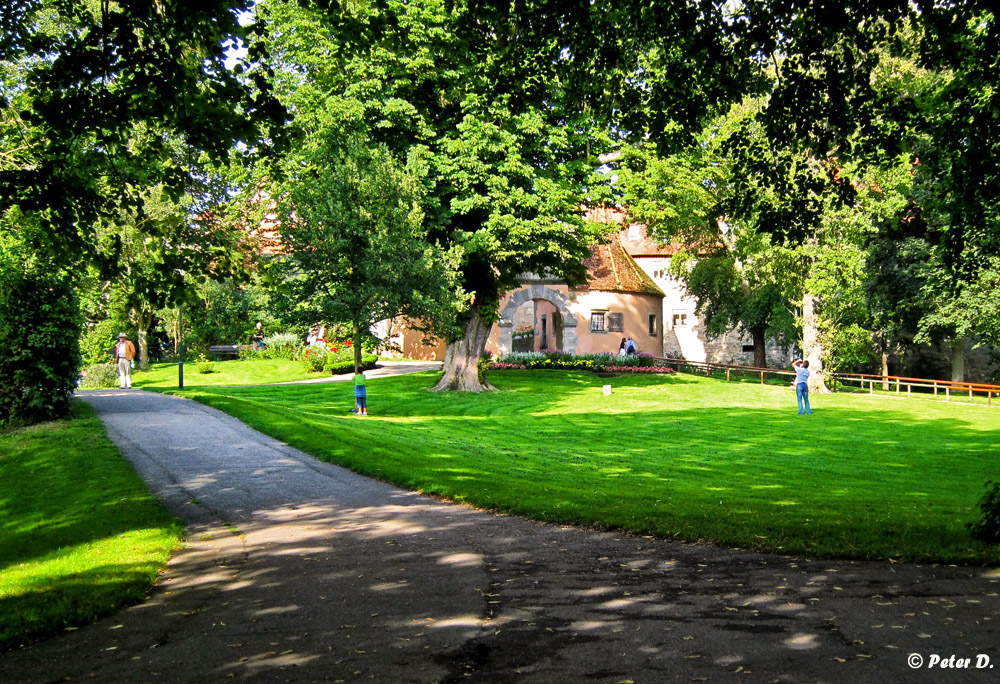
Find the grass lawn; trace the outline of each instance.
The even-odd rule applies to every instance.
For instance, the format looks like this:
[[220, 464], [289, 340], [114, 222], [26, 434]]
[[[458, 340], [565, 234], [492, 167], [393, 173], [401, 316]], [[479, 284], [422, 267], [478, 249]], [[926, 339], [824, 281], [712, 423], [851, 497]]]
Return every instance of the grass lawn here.
[[0, 648], [9, 647], [84, 623], [144, 597], [180, 540], [182, 528], [158, 503], [106, 436], [102, 425], [87, 405], [76, 401], [73, 418], [0, 433]]
[[[491, 509], [514, 512], [544, 520], [615, 527], [695, 541], [705, 540], [733, 546], [821, 556], [989, 563], [1000, 561], [998, 550], [972, 541], [963, 525], [975, 519], [986, 480], [999, 478], [1000, 409], [848, 394], [813, 396], [814, 416], [797, 416], [794, 394], [789, 388], [683, 375], [602, 379], [588, 373], [555, 371], [503, 371], [489, 376], [502, 391], [477, 395], [428, 392], [436, 373], [369, 379], [369, 418], [351, 416], [354, 389], [348, 384], [195, 389], [184, 394], [217, 407], [274, 436], [319, 457], [401, 485]], [[601, 393], [604, 382], [615, 386], [611, 397]]]
[[[322, 373], [309, 373], [302, 362], [279, 359], [271, 360], [250, 359], [213, 362], [214, 372], [205, 374], [197, 372], [197, 363], [186, 361], [184, 365], [184, 388], [208, 386], [239, 385], [252, 385], [294, 381], [322, 377]], [[145, 389], [176, 389], [178, 384], [178, 365], [174, 363], [151, 364], [149, 371], [133, 371], [133, 386]]]

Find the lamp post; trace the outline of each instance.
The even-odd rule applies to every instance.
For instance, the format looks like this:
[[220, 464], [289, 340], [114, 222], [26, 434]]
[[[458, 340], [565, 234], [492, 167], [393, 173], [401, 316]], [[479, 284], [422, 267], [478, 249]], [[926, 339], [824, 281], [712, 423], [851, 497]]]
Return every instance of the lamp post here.
[[184, 357], [183, 328], [183, 304], [178, 304], [178, 356], [179, 360], [178, 369], [178, 385], [180, 390], [184, 390], [184, 379], [183, 375]]

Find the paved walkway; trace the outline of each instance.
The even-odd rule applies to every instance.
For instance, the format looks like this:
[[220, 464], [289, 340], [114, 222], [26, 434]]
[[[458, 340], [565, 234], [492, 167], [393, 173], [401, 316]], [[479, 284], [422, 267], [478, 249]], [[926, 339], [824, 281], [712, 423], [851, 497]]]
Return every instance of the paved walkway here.
[[[400, 490], [317, 461], [214, 410], [178, 397], [137, 391], [85, 392], [127, 457], [172, 511], [188, 521], [188, 545], [174, 557], [148, 601], [73, 632], [0, 656], [0, 682], [313, 682], [598, 682], [995, 682], [996, 671], [975, 668], [980, 653], [1000, 663], [1000, 572], [994, 569], [805, 560], [540, 524], [445, 503]], [[928, 669], [934, 655], [972, 661], [964, 671]], [[924, 660], [917, 670], [907, 664], [915, 656]]]

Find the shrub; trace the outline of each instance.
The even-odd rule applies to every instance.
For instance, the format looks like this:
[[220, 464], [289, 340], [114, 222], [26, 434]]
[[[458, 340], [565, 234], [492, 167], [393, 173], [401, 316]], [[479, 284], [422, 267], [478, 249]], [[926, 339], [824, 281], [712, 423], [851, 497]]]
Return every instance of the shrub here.
[[16, 267], [0, 274], [0, 349], [4, 350], [0, 358], [0, 426], [31, 423], [58, 418], [68, 413], [72, 394], [78, 379], [81, 359], [79, 342], [82, 324], [78, 300], [74, 289], [68, 280], [57, 276], [28, 273]]
[[987, 481], [986, 485], [987, 491], [980, 500], [979, 504], [981, 515], [979, 520], [966, 526], [974, 538], [985, 543], [995, 544], [1000, 543], [1000, 482]]
[[82, 372], [82, 377], [79, 384], [80, 388], [91, 389], [113, 388], [117, 387], [119, 382], [117, 369], [115, 363], [99, 363], [85, 367]]
[[[349, 373], [354, 373], [354, 360], [352, 355], [349, 360], [333, 362], [324, 367], [324, 371], [334, 375]], [[362, 360], [361, 371], [374, 369], [378, 360], [378, 355], [366, 353], [362, 355]]]
[[113, 358], [114, 349], [117, 333], [121, 331], [116, 328], [116, 321], [106, 319], [88, 327], [81, 338], [80, 343], [83, 365], [88, 367], [106, 363]]
[[247, 350], [247, 355], [255, 358], [297, 360], [301, 359], [304, 351], [304, 342], [298, 335], [289, 332], [272, 334], [264, 339], [265, 348], [261, 350]]
[[520, 352], [507, 354], [497, 362], [490, 364], [490, 368], [495, 370], [512, 369], [553, 369], [576, 370], [592, 370], [596, 372], [638, 372], [673, 373], [673, 369], [655, 365], [655, 359], [652, 355], [641, 352], [633, 355], [620, 356], [608, 353], [575, 355], [556, 350], [544, 350], [540, 352]]
[[207, 358], [203, 352], [198, 358], [196, 362], [196, 369], [199, 374], [209, 374], [215, 372], [215, 363]]

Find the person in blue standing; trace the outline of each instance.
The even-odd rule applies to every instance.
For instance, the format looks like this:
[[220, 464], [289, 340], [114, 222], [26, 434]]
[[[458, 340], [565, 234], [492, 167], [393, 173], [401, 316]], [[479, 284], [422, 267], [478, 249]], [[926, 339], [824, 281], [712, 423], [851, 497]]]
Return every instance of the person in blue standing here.
[[792, 365], [796, 375], [795, 384], [799, 415], [805, 413], [811, 415], [812, 413], [809, 402], [808, 391], [808, 379], [810, 375], [808, 360], [796, 359]]
[[363, 371], [354, 375], [355, 393], [356, 402], [355, 413], [358, 415], [368, 415], [367, 410], [367, 400], [365, 378]]

